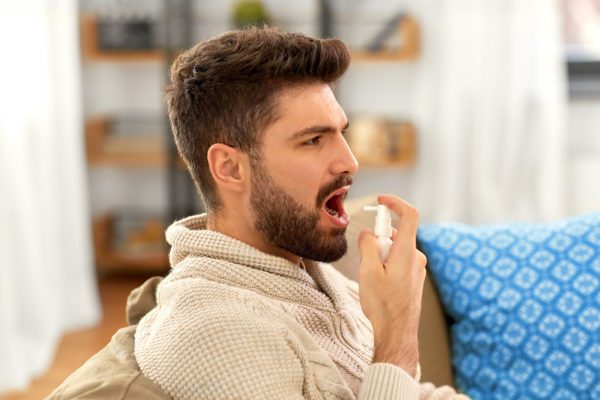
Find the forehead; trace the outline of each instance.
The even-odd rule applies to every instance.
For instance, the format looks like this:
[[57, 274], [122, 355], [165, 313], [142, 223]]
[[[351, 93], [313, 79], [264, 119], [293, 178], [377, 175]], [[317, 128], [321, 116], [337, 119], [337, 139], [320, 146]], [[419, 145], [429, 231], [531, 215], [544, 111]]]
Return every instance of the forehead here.
[[264, 139], [286, 139], [303, 129], [313, 126], [330, 126], [342, 129], [347, 121], [346, 115], [336, 99], [329, 85], [322, 83], [313, 83], [284, 89], [276, 97], [276, 110], [277, 118], [266, 128]]

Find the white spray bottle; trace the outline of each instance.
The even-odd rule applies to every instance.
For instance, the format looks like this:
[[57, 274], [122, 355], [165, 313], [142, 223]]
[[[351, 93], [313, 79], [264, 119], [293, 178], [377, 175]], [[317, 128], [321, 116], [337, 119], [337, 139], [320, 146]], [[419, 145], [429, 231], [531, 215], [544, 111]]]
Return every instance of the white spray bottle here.
[[386, 259], [392, 242], [391, 238], [392, 234], [392, 230], [390, 209], [384, 205], [379, 205], [375, 206], [364, 206], [363, 211], [376, 211], [377, 213], [375, 221], [374, 232], [379, 242], [380, 257], [383, 262]]

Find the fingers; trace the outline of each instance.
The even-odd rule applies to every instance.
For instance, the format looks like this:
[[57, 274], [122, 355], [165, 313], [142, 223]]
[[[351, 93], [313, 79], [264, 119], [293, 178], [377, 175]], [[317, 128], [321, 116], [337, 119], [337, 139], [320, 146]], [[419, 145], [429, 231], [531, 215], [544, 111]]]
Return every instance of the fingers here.
[[409, 234], [416, 238], [416, 231], [418, 226], [419, 212], [415, 207], [398, 197], [382, 195], [383, 196], [378, 196], [379, 203], [385, 205], [393, 211], [398, 216], [399, 220], [398, 229], [397, 227], [398, 233], [402, 236], [406, 236]]
[[421, 251], [417, 250], [416, 251], [417, 265], [420, 267], [425, 268], [427, 264], [427, 257]]
[[405, 254], [411, 254], [416, 245], [416, 238], [419, 219], [419, 213], [416, 208], [403, 200], [395, 196], [383, 196], [378, 196], [379, 203], [388, 206], [399, 218], [396, 235], [392, 238], [393, 242], [390, 252], [390, 256]]
[[375, 262], [378, 266], [382, 264], [379, 256], [379, 252], [378, 243], [377, 239], [370, 229], [363, 229], [360, 234], [358, 240], [358, 244], [359, 250], [361, 254], [361, 265], [365, 263], [368, 265]]

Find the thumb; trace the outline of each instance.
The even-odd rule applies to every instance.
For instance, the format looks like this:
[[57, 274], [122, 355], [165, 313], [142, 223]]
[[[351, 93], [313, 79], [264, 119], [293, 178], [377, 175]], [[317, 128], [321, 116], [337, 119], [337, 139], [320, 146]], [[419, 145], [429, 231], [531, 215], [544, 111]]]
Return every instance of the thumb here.
[[365, 262], [368, 264], [375, 263], [378, 265], [382, 264], [379, 254], [379, 244], [376, 237], [371, 230], [367, 229], [363, 229], [360, 234], [358, 240], [358, 247], [361, 254], [361, 265]]

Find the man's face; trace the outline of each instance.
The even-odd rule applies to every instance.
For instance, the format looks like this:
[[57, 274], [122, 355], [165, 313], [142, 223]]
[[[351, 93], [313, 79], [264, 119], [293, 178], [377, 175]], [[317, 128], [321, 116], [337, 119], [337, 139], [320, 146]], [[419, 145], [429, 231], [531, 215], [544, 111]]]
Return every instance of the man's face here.
[[254, 217], [254, 227], [266, 243], [301, 257], [326, 262], [335, 261], [345, 254], [347, 246], [344, 234], [349, 221], [343, 206], [343, 202], [358, 165], [343, 136], [348, 120], [328, 86], [324, 84], [312, 84], [285, 91], [280, 95], [278, 109], [279, 118], [267, 128], [263, 138], [261, 159], [252, 159], [251, 197], [250, 202]]

